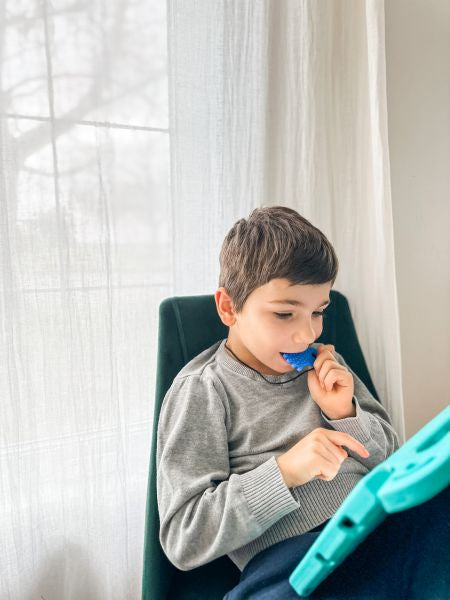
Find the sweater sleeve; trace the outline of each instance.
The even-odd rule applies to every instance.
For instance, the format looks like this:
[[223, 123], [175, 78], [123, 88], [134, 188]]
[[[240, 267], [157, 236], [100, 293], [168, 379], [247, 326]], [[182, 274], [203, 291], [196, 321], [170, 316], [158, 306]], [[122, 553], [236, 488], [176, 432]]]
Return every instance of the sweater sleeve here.
[[157, 496], [160, 521], [160, 541], [165, 554], [176, 567], [182, 570], [189, 570], [207, 563], [244, 545], [258, 537], [283, 516], [300, 507], [282, 478], [274, 456], [245, 474], [230, 474], [226, 420], [227, 411], [214, 386], [212, 379], [199, 375], [188, 375], [173, 382], [164, 399], [158, 424], [157, 437]]
[[366, 460], [356, 453], [347, 449], [350, 455], [363, 464], [370, 470], [383, 461], [400, 447], [397, 434], [392, 426], [389, 415], [379, 401], [375, 399], [361, 380], [345, 361], [339, 353], [335, 352], [338, 362], [345, 367], [352, 373], [354, 380], [354, 390], [353, 403], [356, 409], [356, 416], [334, 420], [328, 419], [321, 410], [321, 417], [336, 430], [346, 432], [358, 440], [366, 447], [370, 454]]

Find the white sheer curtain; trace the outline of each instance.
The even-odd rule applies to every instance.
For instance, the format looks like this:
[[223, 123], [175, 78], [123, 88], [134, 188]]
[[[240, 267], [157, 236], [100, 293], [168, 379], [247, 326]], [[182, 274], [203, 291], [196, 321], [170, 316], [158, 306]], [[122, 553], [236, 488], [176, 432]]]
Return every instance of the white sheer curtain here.
[[[0, 7], [1, 94], [0, 99], [0, 311], [1, 335], [0, 482], [0, 599], [91, 600], [138, 598], [140, 594], [145, 507], [156, 355], [158, 305], [163, 298], [174, 294], [213, 293], [217, 284], [219, 247], [228, 228], [257, 205], [285, 204], [296, 208], [327, 234], [338, 252], [342, 267], [335, 287], [347, 296], [375, 385], [400, 434], [404, 429], [389, 180], [384, 79], [383, 3], [378, 0], [336, 2], [245, 0], [169, 0], [166, 38], [166, 5], [158, 0], [82, 3], [72, 0], [2, 1]], [[166, 40], [169, 49], [169, 87], [166, 79]]]
[[171, 130], [171, 179], [174, 204], [175, 253], [174, 257], [175, 293], [212, 293], [217, 285], [219, 247], [226, 232], [237, 219], [248, 215], [254, 206], [283, 204], [295, 208], [324, 232], [336, 248], [341, 265], [335, 288], [345, 294], [349, 301], [362, 348], [377, 390], [403, 442], [404, 430], [398, 307], [396, 286], [387, 135], [384, 36], [384, 5], [382, 0], [332, 2], [256, 0], [196, 2], [169, 0], [169, 38]]
[[171, 243], [171, 215], [168, 192], [169, 160], [166, 5], [156, 0], [137, 0], [82, 2], [75, 0], [0, 1], [0, 252], [1, 260], [0, 305], [1, 340], [0, 349], [0, 599], [5, 600], [128, 600], [140, 598], [146, 493], [152, 419], [158, 303], [172, 292]]

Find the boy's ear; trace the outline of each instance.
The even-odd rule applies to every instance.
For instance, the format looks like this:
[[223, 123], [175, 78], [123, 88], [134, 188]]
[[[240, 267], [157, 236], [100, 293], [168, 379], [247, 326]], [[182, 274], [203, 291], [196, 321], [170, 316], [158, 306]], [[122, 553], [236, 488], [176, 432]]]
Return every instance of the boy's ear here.
[[215, 295], [215, 299], [217, 311], [222, 322], [227, 326], [232, 326], [236, 320], [232, 301], [224, 287], [221, 287], [216, 290]]

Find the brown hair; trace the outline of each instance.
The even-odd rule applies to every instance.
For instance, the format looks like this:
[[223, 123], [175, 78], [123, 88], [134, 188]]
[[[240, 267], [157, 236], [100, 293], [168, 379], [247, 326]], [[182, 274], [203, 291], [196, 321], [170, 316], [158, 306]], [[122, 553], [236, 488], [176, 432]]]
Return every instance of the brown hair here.
[[232, 300], [236, 312], [241, 312], [248, 297], [255, 289], [276, 278], [285, 278], [293, 284], [320, 284], [329, 282], [333, 285], [338, 273], [338, 259], [332, 245], [322, 232], [292, 208], [281, 206], [255, 208], [247, 219], [242, 218], [235, 223], [224, 239], [219, 258], [220, 264], [219, 287], [224, 287]]

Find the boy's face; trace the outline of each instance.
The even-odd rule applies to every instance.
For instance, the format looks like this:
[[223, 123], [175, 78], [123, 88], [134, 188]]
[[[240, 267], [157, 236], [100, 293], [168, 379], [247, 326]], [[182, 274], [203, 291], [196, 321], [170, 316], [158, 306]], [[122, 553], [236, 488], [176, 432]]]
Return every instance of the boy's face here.
[[[292, 366], [281, 356], [281, 352], [293, 353], [305, 351], [321, 334], [323, 327], [323, 318], [320, 314], [329, 302], [330, 283], [310, 285], [292, 285], [287, 279], [274, 279], [254, 290], [247, 299], [241, 313], [236, 313], [225, 288], [219, 288], [215, 293], [216, 306], [222, 321], [230, 328], [226, 344], [242, 362], [264, 374], [283, 374], [293, 370]], [[285, 301], [291, 300], [292, 304]]]

